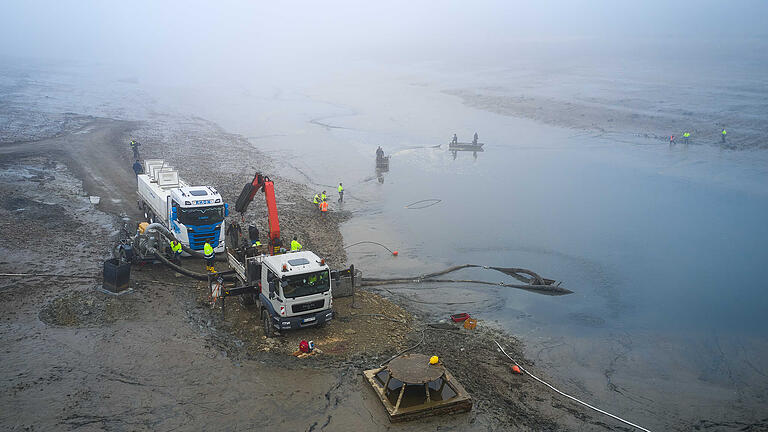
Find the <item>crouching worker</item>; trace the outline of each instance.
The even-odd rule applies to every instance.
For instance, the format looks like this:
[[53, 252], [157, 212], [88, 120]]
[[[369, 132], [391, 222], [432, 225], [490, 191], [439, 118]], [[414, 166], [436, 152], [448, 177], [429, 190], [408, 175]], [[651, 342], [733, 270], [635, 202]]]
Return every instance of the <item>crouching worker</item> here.
[[180, 243], [176, 240], [172, 240], [170, 243], [171, 254], [172, 262], [175, 264], [180, 265], [181, 263], [181, 259], [180, 259], [182, 252], [182, 247]]
[[206, 262], [206, 270], [211, 273], [215, 273], [214, 265], [215, 255], [213, 247], [207, 241], [204, 246], [204, 254]]

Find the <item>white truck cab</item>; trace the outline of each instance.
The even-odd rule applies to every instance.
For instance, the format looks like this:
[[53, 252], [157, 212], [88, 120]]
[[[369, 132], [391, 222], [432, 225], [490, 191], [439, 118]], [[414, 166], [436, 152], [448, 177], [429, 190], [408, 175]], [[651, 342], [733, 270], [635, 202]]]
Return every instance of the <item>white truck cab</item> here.
[[332, 283], [330, 269], [323, 259], [310, 251], [290, 252], [273, 256], [263, 255], [245, 258], [245, 266], [228, 250], [228, 261], [244, 284], [257, 286], [256, 293], [248, 303], [257, 303], [261, 311], [261, 316], [267, 337], [271, 336], [274, 330], [282, 330], [297, 329], [315, 326], [322, 326], [333, 318]]

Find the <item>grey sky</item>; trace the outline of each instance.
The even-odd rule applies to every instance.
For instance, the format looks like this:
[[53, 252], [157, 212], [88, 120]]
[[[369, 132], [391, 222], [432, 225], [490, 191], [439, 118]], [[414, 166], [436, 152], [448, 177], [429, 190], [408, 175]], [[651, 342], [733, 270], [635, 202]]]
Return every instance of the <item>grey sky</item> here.
[[141, 1], [43, 1], [3, 1], [0, 7], [0, 55], [102, 61], [136, 65], [143, 68], [158, 67], [213, 68], [226, 66], [231, 67], [256, 68], [279, 64], [308, 64], [321, 60], [336, 62], [359, 58], [404, 61], [473, 56], [491, 58], [498, 50], [525, 44], [558, 41], [612, 42], [621, 39], [639, 41], [669, 38], [700, 41], [720, 46], [730, 41], [767, 37], [768, 2], [760, 0], [726, 2], [711, 0], [687, 1], [563, 1], [456, 1], [438, 2], [392, 1], [379, 2], [355, 1], [259, 2]]

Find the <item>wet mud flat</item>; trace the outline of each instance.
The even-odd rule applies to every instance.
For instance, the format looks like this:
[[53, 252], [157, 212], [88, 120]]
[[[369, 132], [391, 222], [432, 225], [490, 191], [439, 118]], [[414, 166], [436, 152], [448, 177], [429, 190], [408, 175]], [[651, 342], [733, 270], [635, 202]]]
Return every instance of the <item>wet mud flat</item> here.
[[[508, 116], [527, 118], [547, 124], [584, 131], [598, 138], [608, 138], [618, 142], [625, 135], [669, 142], [671, 135], [676, 135], [676, 144], [683, 144], [682, 132], [687, 131], [692, 134], [691, 144], [703, 144], [716, 145], [728, 149], [764, 149], [768, 147], [764, 139], [767, 134], [765, 114], [766, 106], [763, 100], [756, 105], [754, 114], [733, 111], [725, 112], [721, 111], [709, 112], [701, 110], [694, 106], [680, 107], [670, 100], [654, 100], [648, 95], [615, 97], [597, 95], [591, 96], [564, 96], [559, 98], [532, 93], [521, 94], [511, 88], [488, 87], [484, 88], [461, 88], [445, 90], [444, 93], [459, 97], [466, 106]], [[728, 132], [726, 143], [721, 143], [720, 129], [725, 127]], [[751, 89], [759, 96], [759, 89]]]
[[[413, 351], [438, 355], [475, 399], [475, 408], [468, 414], [418, 421], [397, 427], [407, 430], [527, 430], [622, 429], [556, 397], [524, 377], [512, 374], [492, 341], [498, 339], [515, 358], [522, 359], [520, 342], [481, 323], [476, 331], [429, 325], [407, 311], [407, 304], [397, 305], [371, 292], [360, 292], [355, 300], [362, 308], [352, 308], [352, 298], [336, 301], [338, 319], [324, 329], [315, 329], [266, 340], [255, 316], [232, 299], [224, 311], [209, 305], [206, 287], [154, 265], [132, 268], [132, 294], [114, 298], [98, 292], [102, 264], [123, 220], [136, 212], [128, 142], [131, 137], [140, 140], [144, 158], [171, 155], [183, 178], [191, 182], [214, 184], [230, 203], [256, 169], [269, 174], [275, 164], [238, 136], [230, 135], [205, 120], [160, 117], [154, 122], [140, 123], [85, 117], [78, 129], [37, 139], [35, 135], [0, 146], [1, 272], [51, 274], [84, 278], [38, 276], [0, 278], [0, 337], [4, 361], [0, 365], [3, 410], [0, 419], [4, 429], [77, 430], [219, 430], [272, 428], [278, 430], [385, 430], [391, 427], [375, 395], [364, 385], [361, 370], [377, 366], [391, 356], [418, 343]], [[327, 258], [334, 268], [346, 264], [338, 224], [349, 216], [341, 212], [318, 216], [306, 186], [272, 175], [276, 183], [284, 239], [297, 235], [304, 246]], [[313, 339], [323, 353], [301, 360], [291, 355], [301, 339]], [[264, 207], [254, 202], [245, 218], [264, 228], [266, 217]], [[214, 151], [222, 159], [217, 169], [211, 169], [204, 154]], [[202, 270], [203, 263], [190, 260], [183, 265]], [[93, 204], [89, 196], [100, 196], [99, 204]], [[535, 371], [532, 362], [521, 360]]]

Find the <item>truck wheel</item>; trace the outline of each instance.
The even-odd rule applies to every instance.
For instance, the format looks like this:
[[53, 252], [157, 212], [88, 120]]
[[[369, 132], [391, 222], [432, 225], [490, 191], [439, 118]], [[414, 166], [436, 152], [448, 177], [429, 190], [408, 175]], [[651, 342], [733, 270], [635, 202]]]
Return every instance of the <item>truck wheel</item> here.
[[271, 323], [271, 318], [267, 310], [262, 310], [262, 314], [261, 314], [263, 326], [264, 326], [264, 332], [266, 337], [271, 339], [274, 335], [274, 329]]

